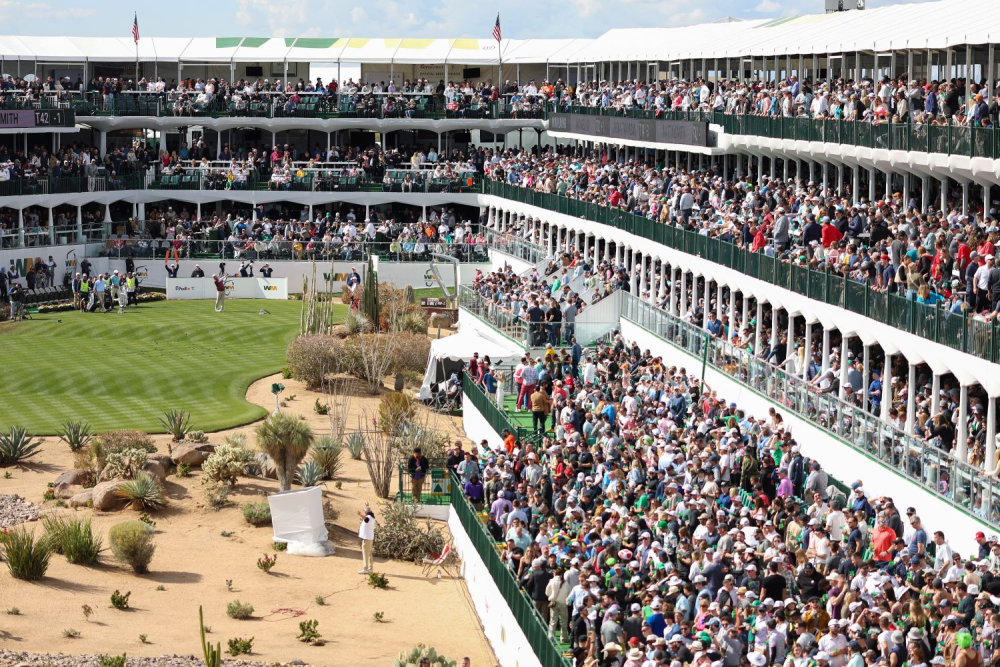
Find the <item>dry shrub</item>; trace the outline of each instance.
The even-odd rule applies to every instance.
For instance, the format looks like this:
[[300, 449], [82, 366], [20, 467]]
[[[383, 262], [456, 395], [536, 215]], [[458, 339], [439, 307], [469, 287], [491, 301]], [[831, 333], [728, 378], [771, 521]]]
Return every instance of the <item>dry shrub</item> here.
[[393, 335], [398, 336], [399, 342], [396, 348], [396, 355], [393, 366], [393, 372], [403, 372], [410, 371], [423, 374], [426, 369], [430, 352], [431, 341], [425, 333], [400, 332]]
[[288, 367], [293, 377], [304, 382], [309, 389], [313, 390], [320, 389], [325, 374], [336, 370], [343, 350], [343, 343], [337, 336], [322, 334], [301, 335], [293, 340], [287, 349], [286, 356]]
[[428, 520], [420, 521], [416, 515], [417, 506], [404, 504], [399, 502], [382, 502], [381, 507], [381, 517], [374, 541], [374, 550], [375, 556], [414, 562], [418, 562], [430, 553], [441, 553], [445, 545], [445, 538], [441, 531]]
[[405, 426], [412, 422], [416, 414], [415, 401], [408, 395], [401, 392], [390, 392], [381, 397], [379, 408], [379, 427], [388, 434], [397, 435], [401, 433]]
[[381, 391], [383, 379], [393, 370], [399, 347], [402, 343], [397, 334], [360, 334], [343, 340], [342, 370], [361, 380], [370, 394], [375, 395]]

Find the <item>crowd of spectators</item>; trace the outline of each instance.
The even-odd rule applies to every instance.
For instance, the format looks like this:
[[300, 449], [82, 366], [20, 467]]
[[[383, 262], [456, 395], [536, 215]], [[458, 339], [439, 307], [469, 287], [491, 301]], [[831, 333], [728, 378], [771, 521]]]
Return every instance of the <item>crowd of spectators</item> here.
[[[661, 665], [839, 667], [995, 664], [999, 658], [993, 635], [1000, 626], [1000, 538], [977, 533], [978, 550], [960, 555], [948, 543], [948, 534], [924, 525], [915, 509], [866, 489], [860, 479], [843, 485], [831, 480], [818, 461], [807, 458], [775, 409], [764, 420], [748, 414], [701, 382], [697, 376], [617, 337], [583, 354], [578, 369], [525, 358], [512, 373], [520, 388], [519, 404], [540, 419], [545, 434], [522, 442], [507, 431], [503, 443], [482, 442], [479, 453], [452, 452], [449, 460], [471, 500], [482, 509], [495, 540], [503, 543], [502, 556], [558, 641], [569, 643], [576, 666], [645, 667]], [[492, 377], [496, 372], [477, 359], [470, 373]]]

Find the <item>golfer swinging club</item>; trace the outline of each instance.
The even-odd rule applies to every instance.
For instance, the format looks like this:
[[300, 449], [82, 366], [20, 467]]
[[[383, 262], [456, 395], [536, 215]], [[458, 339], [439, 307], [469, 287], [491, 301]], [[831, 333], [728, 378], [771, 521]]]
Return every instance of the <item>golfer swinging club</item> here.
[[224, 276], [220, 278], [218, 274], [214, 274], [212, 276], [217, 292], [215, 304], [215, 312], [222, 312], [224, 308], [225, 292], [225, 281]]

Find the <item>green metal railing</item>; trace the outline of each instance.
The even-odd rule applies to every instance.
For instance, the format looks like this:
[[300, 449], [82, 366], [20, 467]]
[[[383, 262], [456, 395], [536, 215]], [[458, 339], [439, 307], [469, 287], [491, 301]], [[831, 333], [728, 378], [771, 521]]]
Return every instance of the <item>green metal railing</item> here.
[[879, 149], [911, 151], [996, 159], [1000, 158], [1000, 139], [996, 130], [990, 127], [973, 127], [954, 125], [933, 125], [911, 122], [874, 124], [870, 122], [775, 116], [764, 116], [696, 111], [663, 111], [658, 114], [655, 110], [633, 108], [627, 109], [584, 107], [560, 108], [560, 112], [643, 119], [701, 121], [720, 125], [726, 134], [759, 136], [769, 138], [844, 144]]
[[413, 481], [407, 470], [407, 459], [400, 460], [397, 465], [398, 471], [398, 486], [397, 499], [405, 503], [418, 503], [426, 505], [448, 505], [451, 501], [451, 486], [452, 482], [446, 466], [446, 458], [429, 458], [429, 469], [422, 485], [419, 501], [413, 495]]
[[826, 271], [819, 271], [780, 260], [775, 257], [746, 251], [731, 243], [675, 226], [663, 224], [619, 209], [552, 194], [542, 193], [497, 181], [485, 181], [485, 193], [609, 226], [694, 256], [701, 257], [749, 276], [819, 301], [887, 323], [899, 329], [994, 363], [1000, 363], [1000, 335], [997, 324], [950, 312], [943, 307], [921, 304], [912, 299], [873, 290], [866, 284]]
[[546, 249], [539, 245], [514, 234], [499, 232], [493, 229], [486, 229], [486, 237], [489, 247], [536, 266], [546, 259], [547, 255]]
[[832, 394], [819, 394], [802, 378], [783, 372], [747, 351], [718, 338], [705, 336], [705, 330], [682, 320], [629, 294], [624, 294], [622, 317], [668, 342], [705, 361], [706, 365], [802, 417], [856, 451], [931, 493], [938, 498], [995, 529], [1000, 529], [1000, 482], [982, 475], [983, 471], [920, 439], [908, 435], [871, 413]]
[[570, 660], [564, 656], [561, 648], [549, 637], [547, 624], [538, 612], [534, 604], [520, 586], [513, 572], [505, 566], [499, 556], [497, 543], [487, 530], [482, 518], [464, 496], [458, 478], [452, 472], [451, 495], [451, 505], [475, 549], [485, 564], [492, 578], [541, 664], [545, 667], [570, 667]]

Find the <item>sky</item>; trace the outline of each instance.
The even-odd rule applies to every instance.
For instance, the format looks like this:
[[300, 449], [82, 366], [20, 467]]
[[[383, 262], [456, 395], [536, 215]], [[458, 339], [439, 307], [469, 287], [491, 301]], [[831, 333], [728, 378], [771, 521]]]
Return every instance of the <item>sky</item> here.
[[[490, 38], [498, 10], [505, 39], [595, 37], [612, 28], [673, 27], [708, 22], [730, 16], [745, 19], [798, 15], [823, 12], [823, 0], [695, 0], [684, 4], [659, 0], [509, 0], [493, 4], [463, 0], [233, 0], [150, 2], [128, 4], [115, 0], [0, 0], [0, 23], [3, 33], [16, 35], [131, 36], [133, 12], [137, 12], [141, 35], [179, 37], [245, 36], [260, 37], [411, 37], [440, 38], [469, 37]], [[925, 0], [868, 0], [869, 7]]]

